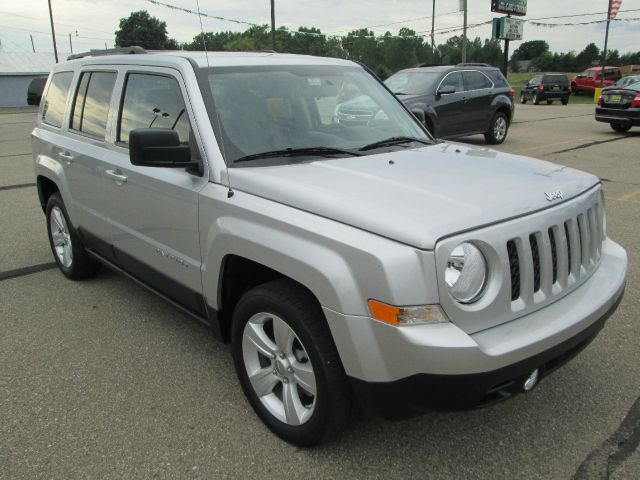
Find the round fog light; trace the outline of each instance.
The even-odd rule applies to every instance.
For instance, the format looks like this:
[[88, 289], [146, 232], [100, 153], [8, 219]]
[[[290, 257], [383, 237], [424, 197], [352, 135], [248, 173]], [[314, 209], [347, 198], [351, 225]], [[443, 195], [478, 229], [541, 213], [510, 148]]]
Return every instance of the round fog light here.
[[536, 384], [537, 384], [539, 376], [539, 372], [538, 369], [535, 369], [524, 382], [523, 387], [524, 391], [527, 392], [533, 389]]

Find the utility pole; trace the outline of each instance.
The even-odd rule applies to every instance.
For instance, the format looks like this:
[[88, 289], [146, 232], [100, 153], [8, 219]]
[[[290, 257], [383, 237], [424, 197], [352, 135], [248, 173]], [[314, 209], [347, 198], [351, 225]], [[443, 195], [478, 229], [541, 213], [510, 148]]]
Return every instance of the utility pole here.
[[605, 70], [607, 54], [608, 39], [610, 23], [612, 4], [612, 0], [609, 0], [607, 16], [606, 30], [605, 37], [605, 41], [602, 59], [602, 69], [601, 73], [600, 78], [601, 87], [604, 87], [604, 82]]
[[[508, 73], [509, 51], [509, 44], [510, 40], [505, 38], [504, 42], [503, 65], [502, 72], [505, 78], [507, 77]], [[507, 18], [509, 18], [512, 16], [508, 13]]]
[[34, 53], [36, 52], [34, 43], [33, 36], [34, 35], [30, 34], [31, 43], [33, 52]]
[[50, 16], [50, 22], [52, 34], [52, 38], [54, 51], [54, 55], [56, 63], [58, 63], [58, 55], [56, 42], [54, 25], [53, 18], [51, 2], [51, 0], [48, 0], [48, 4]]
[[463, 32], [462, 49], [462, 63], [466, 63], [466, 59], [467, 37], [467, 0], [463, 0], [464, 16]]
[[70, 52], [73, 53], [72, 39], [72, 35], [73, 34], [69, 33], [69, 40], [70, 48]]
[[274, 4], [275, 0], [271, 0], [271, 28], [272, 46], [272, 50], [275, 51], [276, 49], [276, 41], [275, 20], [275, 6]]
[[434, 38], [435, 22], [435, 6], [436, 0], [432, 0], [432, 15], [431, 36], [431, 42], [432, 58], [432, 62], [435, 63], [435, 42]]

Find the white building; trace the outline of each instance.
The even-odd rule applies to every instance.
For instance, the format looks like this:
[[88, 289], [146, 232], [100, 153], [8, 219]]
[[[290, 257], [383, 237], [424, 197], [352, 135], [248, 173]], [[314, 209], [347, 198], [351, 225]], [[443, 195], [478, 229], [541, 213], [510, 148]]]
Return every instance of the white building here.
[[27, 105], [27, 89], [32, 79], [41, 76], [46, 76], [55, 63], [55, 59], [53, 53], [16, 53], [0, 52], [0, 107], [15, 107]]

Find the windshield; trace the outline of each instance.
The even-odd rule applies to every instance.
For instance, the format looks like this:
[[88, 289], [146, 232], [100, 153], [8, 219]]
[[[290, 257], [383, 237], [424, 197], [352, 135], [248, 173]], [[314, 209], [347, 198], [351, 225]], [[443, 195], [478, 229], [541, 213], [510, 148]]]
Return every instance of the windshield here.
[[[331, 155], [349, 154], [377, 142], [396, 137], [407, 137], [430, 143], [434, 142], [401, 104], [370, 75], [360, 67], [342, 66], [277, 66], [221, 67], [208, 70], [208, 79], [213, 97], [223, 152], [228, 165], [251, 156], [251, 166], [300, 162], [300, 158], [295, 158], [291, 155], [273, 155], [278, 151], [309, 149], [318, 149], [318, 153], [304, 151], [305, 155], [321, 158]], [[406, 148], [417, 144], [386, 146], [384, 148]], [[258, 158], [262, 153], [270, 153], [269, 160]], [[362, 153], [371, 154], [377, 152], [373, 149]]]
[[439, 78], [442, 74], [433, 72], [398, 72], [385, 81], [386, 86], [393, 92], [397, 94], [414, 95], [427, 93]]

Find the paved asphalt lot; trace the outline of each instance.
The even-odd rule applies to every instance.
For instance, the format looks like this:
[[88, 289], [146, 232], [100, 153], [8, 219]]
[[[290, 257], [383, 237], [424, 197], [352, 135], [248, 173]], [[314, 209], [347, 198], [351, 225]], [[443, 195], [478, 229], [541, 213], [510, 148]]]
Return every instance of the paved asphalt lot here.
[[[280, 441], [265, 428], [250, 409], [235, 378], [229, 347], [215, 341], [206, 329], [129, 280], [108, 271], [82, 283], [68, 281], [55, 268], [5, 279], [5, 272], [52, 262], [44, 222], [33, 183], [29, 135], [36, 114], [31, 110], [0, 110], [0, 417], [0, 479], [147, 478], [506, 478], [640, 478], [640, 372], [639, 283], [640, 241], [640, 128], [623, 136], [594, 121], [591, 105], [517, 106], [516, 120], [502, 151], [525, 154], [587, 170], [603, 178], [607, 201], [609, 234], [626, 247], [631, 261], [626, 295], [618, 311], [588, 349], [529, 393], [487, 409], [454, 413], [434, 413], [398, 423], [368, 417], [357, 420], [351, 428], [333, 443], [311, 450], [298, 449]], [[481, 136], [462, 140], [481, 144]]]

